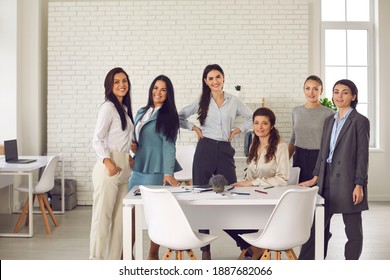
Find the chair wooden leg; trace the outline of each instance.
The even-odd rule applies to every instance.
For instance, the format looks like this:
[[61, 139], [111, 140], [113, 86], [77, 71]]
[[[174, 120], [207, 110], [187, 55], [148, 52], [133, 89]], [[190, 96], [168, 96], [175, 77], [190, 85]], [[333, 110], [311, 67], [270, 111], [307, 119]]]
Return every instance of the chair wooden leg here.
[[169, 260], [172, 252], [172, 250], [168, 248], [168, 250], [167, 248], [164, 254], [163, 260]]
[[176, 260], [183, 260], [184, 259], [183, 256], [183, 251], [176, 251]]
[[244, 249], [242, 250], [240, 256], [239, 254], [238, 260], [243, 260], [245, 258], [245, 254], [247, 253], [249, 247], [246, 249]]
[[294, 253], [293, 249], [288, 249], [286, 252], [286, 254], [289, 260], [297, 260], [297, 258], [295, 252]]
[[191, 260], [197, 260], [196, 256], [191, 248], [190, 250], [186, 250], [187, 253]]
[[44, 194], [42, 195], [44, 204], [51, 217], [53, 222], [56, 227], [59, 225], [55, 217], [51, 207], [50, 208], [50, 204], [48, 202], [46, 194]]
[[265, 249], [264, 253], [262, 255], [261, 260], [270, 260], [271, 258], [271, 253], [269, 249]]
[[281, 252], [279, 251], [274, 252], [276, 253], [275, 256], [276, 261], [277, 260], [281, 260]]
[[[27, 215], [26, 218], [25, 222], [25, 226], [28, 226], [29, 222], [29, 215]], [[34, 194], [33, 193], [32, 204], [34, 205], [36, 195]]]
[[252, 260], [259, 260], [264, 252], [264, 249], [253, 246], [250, 247], [250, 248], [252, 252]]
[[51, 232], [51, 231], [48, 220], [46, 213], [46, 208], [45, 210], [44, 203], [42, 198], [42, 194], [38, 194], [38, 200], [40, 208], [44, 222], [47, 233], [48, 234], [52, 233]]
[[[19, 228], [20, 225], [24, 217], [28, 211], [29, 205], [29, 197], [27, 197], [27, 199], [20, 215], [19, 216], [18, 220], [14, 228], [13, 232], [16, 233], [18, 232]], [[28, 218], [28, 215], [27, 216]]]

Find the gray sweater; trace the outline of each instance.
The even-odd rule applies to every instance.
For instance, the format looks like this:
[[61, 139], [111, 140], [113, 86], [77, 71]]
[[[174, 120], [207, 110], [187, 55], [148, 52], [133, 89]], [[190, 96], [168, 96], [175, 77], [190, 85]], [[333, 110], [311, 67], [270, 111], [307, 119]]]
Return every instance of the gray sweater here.
[[324, 122], [326, 118], [334, 113], [332, 110], [326, 107], [322, 106], [318, 108], [305, 108], [304, 105], [300, 105], [293, 108], [292, 113], [292, 133], [290, 143], [300, 148], [309, 149], [313, 149], [318, 150], [320, 146]]

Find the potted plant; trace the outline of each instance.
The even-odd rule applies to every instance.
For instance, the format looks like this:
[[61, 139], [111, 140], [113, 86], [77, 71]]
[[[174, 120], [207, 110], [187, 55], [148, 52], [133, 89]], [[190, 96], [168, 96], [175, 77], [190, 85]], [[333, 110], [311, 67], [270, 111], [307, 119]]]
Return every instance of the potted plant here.
[[337, 108], [332, 101], [332, 100], [329, 99], [325, 97], [326, 98], [321, 98], [320, 100], [320, 104], [323, 106], [327, 107], [334, 111], [337, 111]]
[[219, 193], [223, 192], [225, 189], [225, 187], [228, 183], [226, 179], [223, 175], [219, 174], [215, 175], [214, 175], [210, 178], [209, 183], [212, 187], [214, 192]]

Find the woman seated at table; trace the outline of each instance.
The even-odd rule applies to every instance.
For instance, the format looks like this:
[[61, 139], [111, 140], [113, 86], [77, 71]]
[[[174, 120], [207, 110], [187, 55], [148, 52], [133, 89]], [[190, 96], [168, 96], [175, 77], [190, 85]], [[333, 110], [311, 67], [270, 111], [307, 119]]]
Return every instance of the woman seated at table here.
[[[289, 174], [290, 166], [288, 149], [288, 145], [282, 142], [280, 136], [279, 132], [275, 127], [276, 117], [271, 109], [263, 107], [256, 110], [253, 115], [253, 131], [255, 135], [251, 144], [247, 160], [248, 165], [246, 175], [246, 180], [237, 182], [232, 185], [236, 187], [251, 186], [286, 186]], [[262, 249], [253, 247], [237, 235], [240, 234], [256, 232], [258, 230], [225, 230], [237, 243], [241, 250], [248, 249], [247, 255], [251, 256], [256, 259], [260, 257], [262, 253]]]

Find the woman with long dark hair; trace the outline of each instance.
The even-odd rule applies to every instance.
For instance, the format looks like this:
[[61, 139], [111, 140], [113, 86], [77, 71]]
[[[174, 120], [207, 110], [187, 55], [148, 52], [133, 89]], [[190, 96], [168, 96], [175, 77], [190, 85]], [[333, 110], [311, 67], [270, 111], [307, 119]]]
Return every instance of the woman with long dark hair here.
[[[135, 152], [133, 172], [129, 182], [129, 189], [136, 185], [168, 185], [177, 186], [181, 184], [174, 178], [174, 172], [181, 170], [180, 166], [176, 160], [176, 149], [175, 144], [179, 129], [179, 120], [174, 97], [174, 89], [171, 81], [167, 76], [161, 75], [153, 80], [150, 87], [147, 105], [139, 110], [135, 118], [135, 140], [132, 146], [132, 151]], [[158, 259], [158, 255], [159, 245], [151, 242], [148, 259]]]
[[105, 101], [100, 108], [93, 139], [93, 147], [97, 155], [98, 160], [94, 167], [92, 176], [94, 189], [91, 227], [90, 236], [90, 259], [120, 259], [122, 251], [122, 201], [127, 192], [127, 184], [131, 171], [130, 166], [131, 158], [129, 155], [131, 143], [131, 139], [134, 129], [130, 95], [131, 87], [130, 81], [126, 72], [121, 68], [117, 67], [109, 71], [106, 76], [104, 84], [105, 90]]
[[[212, 64], [206, 66], [203, 72], [202, 81], [202, 93], [199, 99], [184, 107], [179, 113], [180, 123], [180, 127], [195, 131], [198, 137], [198, 142], [194, 156], [193, 167], [193, 185], [203, 185], [208, 184], [210, 179], [213, 175], [220, 174], [224, 175], [230, 185], [237, 181], [234, 158], [235, 150], [230, 143], [237, 134], [248, 131], [251, 126], [252, 111], [237, 97], [227, 93], [223, 89], [225, 76], [224, 72], [220, 66], [216, 64]], [[202, 259], [211, 259], [210, 246], [201, 247], [202, 253]], [[239, 127], [232, 129], [237, 116], [242, 116], [245, 120]], [[199, 127], [187, 119], [195, 113], [200, 124]], [[200, 232], [209, 233], [209, 230], [200, 230]]]

